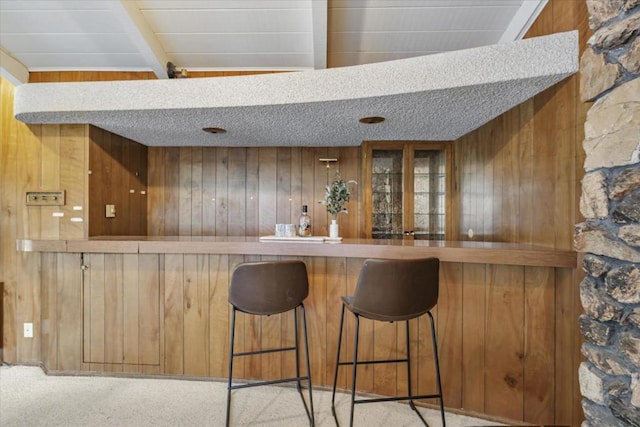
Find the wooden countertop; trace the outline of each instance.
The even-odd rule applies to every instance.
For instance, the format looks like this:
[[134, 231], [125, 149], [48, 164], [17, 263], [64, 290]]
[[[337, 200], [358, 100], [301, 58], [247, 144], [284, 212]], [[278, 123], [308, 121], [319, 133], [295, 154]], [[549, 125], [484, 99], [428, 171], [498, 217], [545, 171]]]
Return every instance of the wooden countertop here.
[[342, 243], [326, 243], [295, 241], [260, 241], [258, 237], [199, 237], [177, 236], [162, 237], [156, 236], [109, 236], [91, 238], [87, 240], [16, 240], [17, 251], [30, 252], [110, 253], [189, 254], [225, 254], [303, 256], [362, 258], [399, 258], [404, 259], [426, 257], [437, 257], [444, 262], [452, 262], [577, 268], [577, 252], [569, 250], [560, 250], [529, 245], [489, 242], [400, 240], [344, 239]]

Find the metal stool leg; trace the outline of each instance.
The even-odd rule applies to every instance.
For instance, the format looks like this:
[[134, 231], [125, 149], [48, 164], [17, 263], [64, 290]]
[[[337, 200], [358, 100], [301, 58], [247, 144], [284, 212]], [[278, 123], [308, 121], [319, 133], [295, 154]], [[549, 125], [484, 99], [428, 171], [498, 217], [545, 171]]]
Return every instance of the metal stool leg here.
[[440, 409], [442, 422], [442, 426], [445, 427], [446, 425], [444, 406], [443, 399], [441, 379], [437, 346], [437, 341], [435, 329], [434, 320], [431, 312], [427, 312], [430, 319], [432, 339], [433, 345], [435, 365], [436, 372], [437, 388], [437, 392], [439, 396], [440, 404]]
[[235, 325], [236, 315], [236, 311], [235, 306], [232, 310], [231, 329], [229, 349], [229, 354], [228, 377], [228, 386], [226, 416], [226, 426], [229, 427], [230, 423], [230, 410], [231, 402], [232, 380], [233, 361], [234, 345]]
[[338, 376], [338, 372], [340, 364], [341, 345], [343, 329], [345, 313], [345, 307], [343, 303], [340, 321], [338, 341], [337, 349], [336, 362], [334, 377], [332, 394], [331, 405], [332, 412], [337, 426], [338, 422], [335, 406], [335, 398]]
[[[309, 397], [309, 410], [307, 410], [307, 406], [305, 403], [305, 409], [309, 418], [311, 427], [315, 426], [315, 420], [313, 403], [312, 390], [312, 386], [310, 364], [310, 360], [308, 343], [308, 339], [306, 319], [306, 311], [303, 304], [299, 305], [301, 307], [303, 326], [304, 341], [306, 358], [306, 365], [308, 381]], [[303, 402], [304, 404], [304, 397]], [[302, 398], [302, 392], [301, 395]]]
[[295, 374], [298, 379], [296, 380], [298, 392], [301, 393], [301, 382], [300, 377], [299, 358], [300, 354], [299, 353], [299, 347], [298, 324], [298, 306], [294, 310], [294, 335], [295, 351], [294, 349], [295, 357]]
[[353, 366], [352, 379], [351, 407], [350, 420], [350, 426], [352, 427], [354, 418], [355, 396], [356, 385], [357, 361], [358, 350], [359, 332], [359, 315], [355, 314], [354, 347]]

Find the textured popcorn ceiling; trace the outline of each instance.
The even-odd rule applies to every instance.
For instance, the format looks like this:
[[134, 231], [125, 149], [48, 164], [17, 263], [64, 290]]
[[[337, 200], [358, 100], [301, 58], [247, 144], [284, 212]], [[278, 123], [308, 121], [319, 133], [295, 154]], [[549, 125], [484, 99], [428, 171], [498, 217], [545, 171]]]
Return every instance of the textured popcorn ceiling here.
[[[214, 78], [103, 82], [26, 84], [16, 87], [14, 112], [17, 119], [27, 123], [88, 123], [150, 146], [358, 146], [365, 140], [454, 140], [574, 73], [578, 71], [578, 32], [574, 31], [504, 44], [374, 64], [291, 73]], [[387, 120], [378, 124], [362, 124], [357, 120], [368, 116], [383, 116]], [[221, 127], [228, 131], [224, 134], [209, 134], [201, 130], [206, 127]]]

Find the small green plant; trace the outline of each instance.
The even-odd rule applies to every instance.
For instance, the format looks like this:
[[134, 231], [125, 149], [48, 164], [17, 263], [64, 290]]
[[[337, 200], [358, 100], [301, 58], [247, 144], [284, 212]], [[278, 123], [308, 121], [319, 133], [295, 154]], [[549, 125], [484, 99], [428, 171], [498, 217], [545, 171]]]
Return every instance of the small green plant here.
[[348, 213], [348, 210], [344, 207], [345, 203], [349, 201], [351, 193], [348, 187], [349, 184], [356, 184], [355, 180], [344, 181], [341, 176], [339, 169], [336, 173], [336, 177], [333, 182], [325, 187], [325, 200], [320, 202], [322, 204], [326, 206], [327, 212], [335, 218], [341, 213]]

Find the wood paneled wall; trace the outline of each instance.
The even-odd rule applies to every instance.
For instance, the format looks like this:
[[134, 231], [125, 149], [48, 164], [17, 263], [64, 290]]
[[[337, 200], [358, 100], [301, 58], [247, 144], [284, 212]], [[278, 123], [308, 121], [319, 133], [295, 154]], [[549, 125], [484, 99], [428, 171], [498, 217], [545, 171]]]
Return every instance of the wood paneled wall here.
[[[330, 216], [318, 201], [324, 200], [325, 186], [332, 181], [338, 167], [344, 179], [357, 179], [360, 175], [360, 147], [328, 148], [287, 147], [273, 148], [149, 147], [148, 235], [239, 236], [273, 235], [275, 223], [297, 223], [303, 205], [307, 204], [312, 220], [312, 234], [327, 235]], [[339, 215], [340, 233], [342, 237], [357, 237], [361, 221], [361, 210], [358, 185], [353, 185], [351, 198], [347, 205], [350, 214]], [[329, 169], [319, 158], [339, 158], [338, 164], [330, 164]]]
[[[134, 141], [130, 140], [95, 127], [89, 126], [89, 217], [88, 230], [89, 236], [111, 235], [146, 235], [147, 225], [147, 147]], [[105, 218], [105, 208], [106, 204], [114, 204], [116, 209], [116, 216], [112, 218]]]
[[[455, 152], [459, 191], [459, 226], [452, 240], [466, 240], [469, 228], [474, 230], [474, 240], [527, 243], [562, 249], [572, 249], [573, 225], [581, 221], [578, 206], [584, 156], [582, 145], [584, 137], [584, 122], [588, 106], [579, 100], [579, 76], [576, 74], [507, 112], [455, 142]], [[580, 29], [580, 53], [584, 48], [589, 35], [586, 2], [580, 0], [550, 1], [526, 36], [531, 37]]]
[[[589, 106], [579, 100], [579, 75], [574, 75], [498, 117], [486, 125], [456, 141], [454, 149], [458, 183], [458, 214], [453, 240], [474, 240], [526, 243], [561, 249], [573, 249], [573, 226], [583, 220], [579, 211], [584, 155], [582, 147], [585, 117]], [[579, 284], [583, 276], [582, 270], [556, 270], [555, 287], [536, 287], [524, 310], [534, 310], [541, 305], [554, 305], [557, 321], [562, 322], [551, 336], [547, 328], [527, 328], [524, 345], [528, 349], [540, 341], [555, 340], [554, 359], [556, 376], [555, 391], [556, 424], [579, 425], [583, 417], [577, 372], [581, 359], [580, 348], [582, 340], [577, 324], [582, 308], [579, 298]], [[525, 37], [532, 37], [578, 29], [581, 54], [590, 35], [586, 2], [582, 0], [551, 0]], [[513, 315], [520, 315], [522, 300], [517, 298]], [[469, 229], [474, 231], [474, 239], [466, 237]], [[508, 384], [509, 377], [496, 379]], [[541, 317], [541, 322], [552, 321]], [[551, 363], [547, 358], [540, 363]], [[484, 411], [491, 410], [485, 403]]]
[[[13, 119], [13, 86], [4, 79], [0, 79], [2, 115], [0, 159], [0, 281], [4, 281], [4, 328], [3, 341], [4, 359], [9, 362], [36, 362], [40, 360], [41, 303], [40, 284], [41, 261], [39, 255], [16, 251], [16, 239], [32, 238], [41, 239], [77, 239], [86, 237], [87, 187], [87, 125], [26, 125]], [[25, 206], [26, 191], [62, 190], [66, 190], [66, 204], [62, 206]], [[34, 323], [34, 338], [23, 338], [22, 327], [25, 322]], [[61, 217], [53, 216], [54, 213], [64, 215]]]

